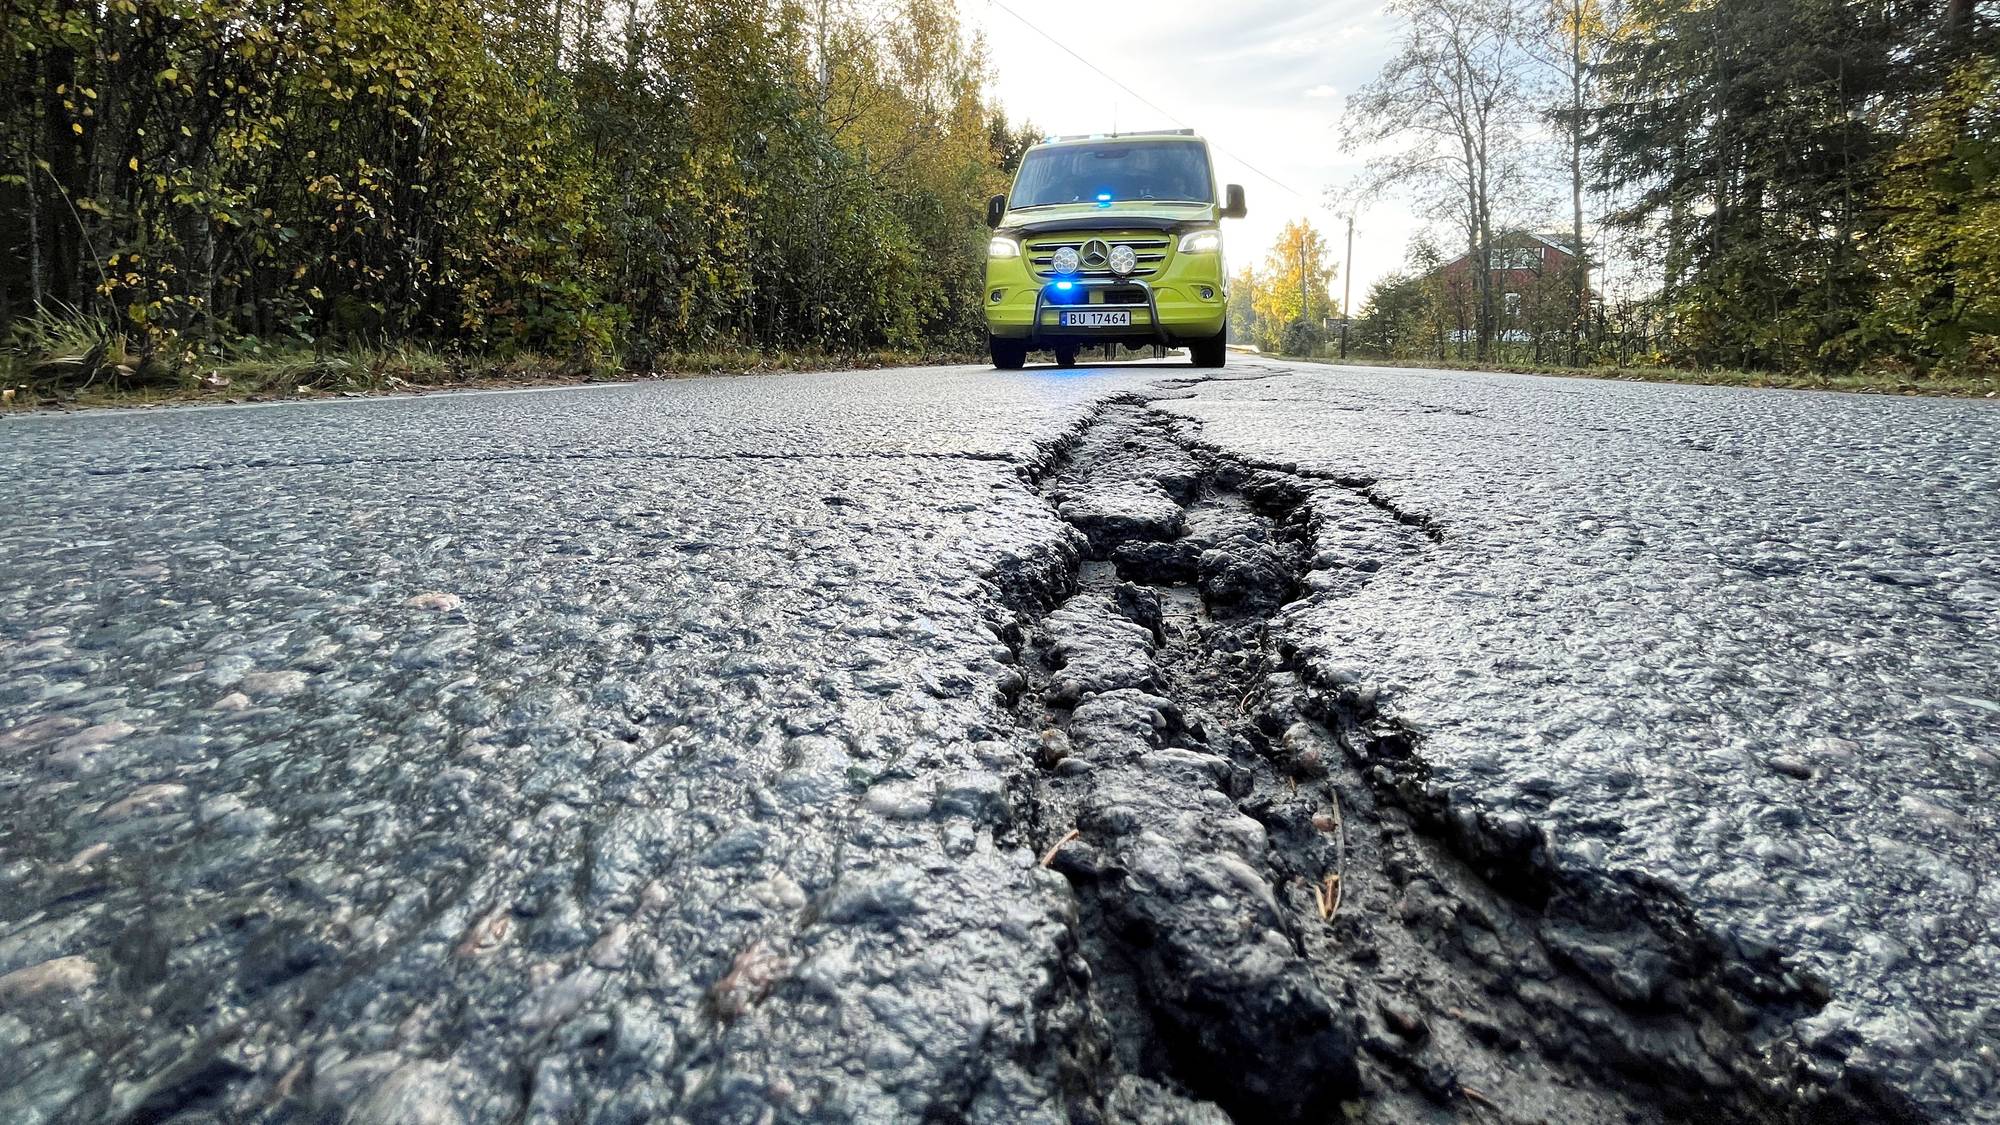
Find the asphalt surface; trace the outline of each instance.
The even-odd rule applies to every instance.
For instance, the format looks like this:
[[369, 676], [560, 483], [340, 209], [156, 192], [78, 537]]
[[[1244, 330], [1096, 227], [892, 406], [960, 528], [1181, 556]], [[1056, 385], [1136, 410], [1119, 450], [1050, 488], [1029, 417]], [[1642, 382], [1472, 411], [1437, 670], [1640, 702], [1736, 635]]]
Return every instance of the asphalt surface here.
[[2000, 658], [2000, 412], [1993, 404], [1481, 376], [1440, 376], [1318, 374], [1248, 387], [1218, 387], [1167, 408], [1200, 421], [1204, 440], [1244, 457], [1363, 484], [1372, 498], [1435, 531], [1440, 544], [1351, 597], [1298, 606], [1289, 628], [1313, 666], [1382, 695], [1384, 712], [1417, 736], [1429, 786], [1451, 807], [1547, 832], [1550, 863], [1587, 879], [1609, 870], [1660, 883], [1750, 961], [1773, 954], [1824, 984], [1830, 1002], [1796, 1023], [1806, 1046], [1887, 1077], [1945, 1114], [1991, 1119], [2000, 1092]]
[[[1237, 358], [1221, 380], [1175, 365], [1073, 371], [938, 369], [201, 410], [21, 417], [0, 422], [0, 471], [11, 485], [0, 560], [0, 1120], [1063, 1120], [1085, 1102], [1109, 1119], [1139, 1119], [1185, 1093], [1168, 1073], [1085, 1094], [1065, 1044], [1090, 1020], [1077, 891], [1044, 857], [1036, 731], [1022, 726], [1023, 630], [1074, 591], [1091, 531], [1109, 521], [1178, 530], [1175, 502], [1128, 482], [1057, 504], [1036, 483], [1110, 404], [1160, 416], [1202, 457], [1285, 476], [1313, 527], [1312, 556], [1268, 630], [1334, 710], [1409, 752], [1376, 771], [1517, 898], [1564, 897], [1652, 920], [1629, 944], [1550, 941], [1633, 1011], [1660, 1011], [1693, 948], [1770, 1010], [1738, 1047], [1780, 1072], [1886, 1090], [1881, 1104], [1940, 1121], [2000, 1119], [2000, 628], [2000, 410], [1981, 404], [1271, 364]], [[1095, 617], [1076, 631], [1072, 668], [1131, 638]], [[1227, 559], [1227, 585], [1253, 606], [1258, 572]]]

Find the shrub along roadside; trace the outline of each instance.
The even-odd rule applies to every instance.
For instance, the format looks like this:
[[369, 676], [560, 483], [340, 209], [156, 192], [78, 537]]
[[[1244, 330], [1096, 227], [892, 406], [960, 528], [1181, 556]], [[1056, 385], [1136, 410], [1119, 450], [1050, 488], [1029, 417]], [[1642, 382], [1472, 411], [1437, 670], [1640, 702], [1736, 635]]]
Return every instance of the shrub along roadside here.
[[254, 0], [22, 0], [0, 14], [0, 331], [28, 321], [27, 335], [68, 337], [73, 308], [114, 327], [60, 357], [114, 362], [30, 370], [35, 386], [169, 388], [218, 364], [314, 347], [319, 357], [408, 345], [456, 356], [546, 355], [582, 372], [621, 364], [648, 371], [687, 349], [742, 346], [772, 352], [962, 347], [981, 335], [982, 201], [1004, 183], [1029, 135], [984, 98], [984, 59], [947, 0], [888, 0], [817, 6], [782, 0], [667, 0], [633, 5], [591, 0], [331, 0], [276, 4]]

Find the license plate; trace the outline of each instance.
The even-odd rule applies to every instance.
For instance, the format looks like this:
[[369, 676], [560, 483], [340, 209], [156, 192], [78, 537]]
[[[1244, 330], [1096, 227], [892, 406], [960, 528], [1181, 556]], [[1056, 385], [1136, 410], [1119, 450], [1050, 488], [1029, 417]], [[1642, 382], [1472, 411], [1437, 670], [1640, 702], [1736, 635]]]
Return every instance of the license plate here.
[[1131, 314], [1129, 310], [1110, 311], [1065, 310], [1060, 313], [1060, 325], [1064, 327], [1129, 327], [1131, 323]]

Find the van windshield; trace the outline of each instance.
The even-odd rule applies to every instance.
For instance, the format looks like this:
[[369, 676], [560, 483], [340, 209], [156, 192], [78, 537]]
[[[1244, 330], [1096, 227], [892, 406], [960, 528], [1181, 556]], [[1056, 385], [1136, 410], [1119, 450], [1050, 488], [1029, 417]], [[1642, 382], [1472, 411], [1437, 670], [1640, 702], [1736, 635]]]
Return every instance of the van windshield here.
[[1197, 141], [1135, 141], [1053, 146], [1028, 153], [1022, 165], [1010, 203], [1011, 209], [1084, 202], [1105, 202], [1138, 200], [1198, 203], [1213, 202], [1213, 181], [1206, 146]]

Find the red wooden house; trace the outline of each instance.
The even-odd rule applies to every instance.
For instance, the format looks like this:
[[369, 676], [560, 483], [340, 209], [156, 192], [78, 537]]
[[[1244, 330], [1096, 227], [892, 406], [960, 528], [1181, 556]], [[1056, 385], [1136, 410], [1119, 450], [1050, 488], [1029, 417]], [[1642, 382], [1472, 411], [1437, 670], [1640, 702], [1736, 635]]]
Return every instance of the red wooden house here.
[[[1555, 237], [1524, 231], [1508, 231], [1494, 236], [1489, 265], [1495, 297], [1496, 333], [1501, 340], [1526, 341], [1536, 332], [1569, 325], [1571, 283], [1568, 273], [1577, 258], [1566, 242]], [[1478, 292], [1471, 254], [1464, 254], [1436, 268], [1434, 276], [1442, 277], [1446, 294], [1458, 307], [1458, 335], [1469, 339], [1477, 322]], [[1587, 291], [1586, 302], [1595, 303], [1597, 296]]]

